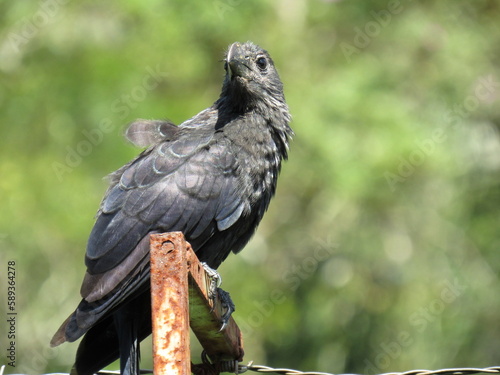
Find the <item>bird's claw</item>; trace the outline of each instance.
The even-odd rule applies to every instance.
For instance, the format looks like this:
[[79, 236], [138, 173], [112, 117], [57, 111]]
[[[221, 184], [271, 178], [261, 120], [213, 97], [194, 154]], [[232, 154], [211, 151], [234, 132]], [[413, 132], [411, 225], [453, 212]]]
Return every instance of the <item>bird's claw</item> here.
[[235, 310], [235, 306], [234, 303], [231, 298], [229, 293], [225, 291], [220, 288], [217, 288], [218, 295], [220, 300], [221, 300], [221, 304], [225, 311], [221, 317], [222, 326], [221, 327], [219, 331], [219, 332], [223, 331], [226, 327], [232, 314]]
[[219, 332], [225, 329], [230, 318], [232, 314], [235, 310], [235, 305], [230, 297], [229, 293], [220, 288], [222, 281], [220, 274], [215, 270], [209, 267], [206, 263], [202, 262], [202, 266], [210, 278], [210, 283], [208, 289], [208, 298], [212, 301], [212, 306], [210, 312], [214, 311], [216, 297], [218, 296], [221, 302], [221, 305], [225, 311], [221, 317], [221, 321], [222, 325]]

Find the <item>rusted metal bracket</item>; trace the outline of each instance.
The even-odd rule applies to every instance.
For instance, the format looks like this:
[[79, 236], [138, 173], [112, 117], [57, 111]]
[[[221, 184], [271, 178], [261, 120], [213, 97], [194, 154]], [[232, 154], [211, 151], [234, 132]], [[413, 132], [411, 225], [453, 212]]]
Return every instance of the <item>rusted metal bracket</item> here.
[[243, 345], [241, 333], [232, 317], [225, 329], [220, 331], [223, 309], [217, 296], [213, 306], [207, 292], [210, 279], [191, 247], [180, 231], [160, 234], [152, 234], [150, 239], [151, 253], [151, 282], [154, 371], [154, 375], [186, 375], [191, 373], [189, 330], [190, 326], [207, 354], [213, 362], [237, 360], [241, 362], [243, 355]]

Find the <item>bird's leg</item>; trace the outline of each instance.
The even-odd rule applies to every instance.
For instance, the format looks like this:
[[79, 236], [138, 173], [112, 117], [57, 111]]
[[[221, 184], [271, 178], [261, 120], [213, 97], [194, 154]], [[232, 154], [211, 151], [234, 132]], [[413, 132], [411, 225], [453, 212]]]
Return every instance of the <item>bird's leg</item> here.
[[208, 291], [208, 297], [212, 302], [212, 312], [215, 306], [214, 302], [217, 296], [219, 297], [222, 306], [225, 310], [221, 318], [222, 325], [219, 331], [221, 331], [226, 327], [230, 317], [235, 310], [235, 306], [231, 298], [229, 293], [220, 288], [222, 281], [220, 274], [215, 270], [210, 267], [204, 262], [202, 262], [202, 266], [210, 277], [210, 283]]
[[220, 286], [222, 282], [222, 279], [219, 273], [214, 269], [210, 267], [204, 262], [201, 263], [205, 271], [208, 275], [210, 278], [210, 284], [208, 290], [208, 297], [213, 303], [215, 299], [217, 294], [217, 290]]

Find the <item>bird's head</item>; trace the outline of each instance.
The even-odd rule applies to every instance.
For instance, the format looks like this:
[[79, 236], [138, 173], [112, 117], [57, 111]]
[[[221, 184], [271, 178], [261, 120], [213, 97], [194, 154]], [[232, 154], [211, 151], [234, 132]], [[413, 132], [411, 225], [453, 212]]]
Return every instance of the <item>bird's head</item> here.
[[267, 51], [250, 42], [242, 43], [236, 42], [229, 46], [224, 61], [224, 67], [226, 74], [223, 86], [221, 98], [229, 99], [230, 104], [238, 106], [240, 105], [247, 108], [262, 105], [275, 106], [279, 104], [284, 104], [283, 86], [276, 69], [273, 61]]

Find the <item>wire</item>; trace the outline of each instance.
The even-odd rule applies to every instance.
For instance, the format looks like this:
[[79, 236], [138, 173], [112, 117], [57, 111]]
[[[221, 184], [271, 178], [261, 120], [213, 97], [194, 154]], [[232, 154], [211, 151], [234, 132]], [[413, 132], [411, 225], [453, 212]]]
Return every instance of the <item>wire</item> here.
[[[451, 368], [435, 370], [426, 370], [424, 369], [412, 370], [404, 372], [392, 372], [380, 374], [378, 375], [463, 375], [500, 373], [500, 366], [493, 366], [495, 367], [479, 368]], [[238, 365], [238, 368], [234, 372], [240, 374], [249, 371], [260, 373], [272, 373], [286, 375], [356, 375], [354, 374], [335, 374], [323, 372], [303, 372], [298, 370], [282, 368], [276, 368], [260, 365], [255, 365], [251, 362], [247, 365]], [[99, 375], [121, 374], [119, 371], [105, 371], [107, 370], [96, 373]], [[140, 374], [152, 374], [153, 370], [140, 370]], [[6, 366], [0, 366], [0, 375], [3, 375]], [[47, 375], [67, 375], [69, 374], [57, 373], [46, 374]]]
[[[393, 372], [378, 375], [466, 375], [482, 373], [500, 373], [500, 365], [495, 367], [481, 368], [454, 368], [434, 370], [412, 370], [404, 372]], [[271, 373], [287, 375], [337, 375], [335, 374], [320, 372], [302, 372], [297, 370], [282, 368], [274, 368], [266, 366], [249, 364], [248, 366], [240, 366], [246, 370], [261, 373]], [[345, 375], [353, 375], [351, 374], [342, 374]]]

